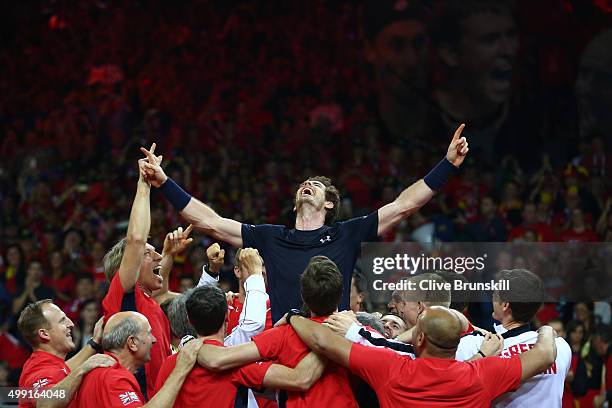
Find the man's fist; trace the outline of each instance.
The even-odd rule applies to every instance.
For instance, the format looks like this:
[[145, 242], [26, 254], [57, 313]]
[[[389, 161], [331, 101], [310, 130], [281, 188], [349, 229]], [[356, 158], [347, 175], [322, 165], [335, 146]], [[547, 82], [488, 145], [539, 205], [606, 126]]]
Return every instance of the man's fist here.
[[239, 256], [240, 266], [242, 270], [246, 272], [249, 276], [254, 275], [262, 275], [263, 271], [263, 261], [259, 254], [257, 249], [250, 248], [246, 248], [241, 251]]
[[224, 258], [225, 252], [218, 243], [213, 243], [206, 251], [207, 256], [209, 264], [209, 271], [214, 273], [218, 273], [224, 263]]
[[480, 350], [486, 357], [493, 356], [498, 356], [503, 349], [503, 337], [500, 335], [487, 332], [481, 345]]

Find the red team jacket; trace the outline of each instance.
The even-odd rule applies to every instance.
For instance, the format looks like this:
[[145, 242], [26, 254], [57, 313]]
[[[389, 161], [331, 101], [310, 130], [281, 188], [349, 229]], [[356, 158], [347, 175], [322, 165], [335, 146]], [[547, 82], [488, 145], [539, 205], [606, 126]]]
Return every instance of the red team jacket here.
[[158, 303], [141, 289], [137, 282], [132, 293], [126, 293], [121, 284], [118, 273], [116, 273], [112, 280], [107, 294], [102, 303], [104, 311], [105, 322], [114, 314], [123, 311], [136, 311], [144, 315], [148, 320], [152, 330], [152, 333], [156, 340], [151, 349], [151, 361], [145, 365], [145, 370], [147, 390], [147, 395], [149, 399], [153, 397], [155, 390], [155, 386], [157, 375], [165, 358], [171, 355], [170, 340], [170, 329], [168, 320]]
[[[69, 367], [65, 364], [65, 360], [47, 352], [39, 350], [33, 352], [23, 367], [19, 382], [19, 388], [31, 389], [36, 391], [52, 387], [63, 380], [71, 371]], [[33, 403], [26, 400], [20, 400], [19, 407], [28, 408], [33, 408], [36, 406]], [[70, 406], [73, 406], [71, 402]]]
[[[323, 374], [308, 392], [288, 392], [286, 408], [305, 407], [328, 407], [357, 408], [357, 404], [348, 380], [348, 369], [329, 362]], [[310, 352], [309, 348], [305, 345], [291, 326], [285, 325], [262, 332], [253, 338], [262, 359], [271, 360], [288, 367], [293, 368]], [[311, 320], [322, 323], [328, 316], [311, 318]]]
[[[209, 407], [214, 408], [233, 407], [237, 394], [237, 390], [240, 385], [257, 389], [261, 388], [266, 373], [272, 362], [257, 362], [242, 367], [217, 373], [208, 370], [196, 364], [186, 379], [175, 401], [174, 407]], [[177, 354], [167, 358], [162, 366], [157, 379], [156, 391], [162, 388], [164, 383], [176, 365]], [[206, 340], [202, 343], [223, 347], [223, 343], [213, 340]]]

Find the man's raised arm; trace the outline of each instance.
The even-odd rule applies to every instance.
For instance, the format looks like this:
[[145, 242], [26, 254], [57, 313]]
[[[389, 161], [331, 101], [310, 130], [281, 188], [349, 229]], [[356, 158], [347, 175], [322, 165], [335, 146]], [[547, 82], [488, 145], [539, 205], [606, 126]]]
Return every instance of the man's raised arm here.
[[381, 235], [405, 218], [417, 211], [431, 199], [436, 191], [442, 188], [445, 183], [461, 164], [469, 150], [467, 140], [461, 134], [465, 126], [463, 123], [456, 131], [450, 144], [445, 158], [422, 179], [417, 181], [401, 192], [399, 196], [392, 202], [382, 207], [378, 211], [378, 235]]
[[180, 213], [182, 217], [197, 228], [202, 230], [207, 234], [218, 240], [226, 242], [236, 247], [242, 247], [241, 224], [240, 222], [222, 217], [207, 205], [194, 198], [185, 191], [166, 175], [161, 166], [162, 156], [154, 156], [154, 152], [141, 147], [141, 151], [146, 155], [148, 160], [144, 165], [147, 179], [154, 187], [158, 187], [163, 194]]
[[534, 347], [530, 350], [519, 355], [521, 361], [522, 369], [521, 381], [524, 381], [544, 371], [556, 361], [556, 352], [557, 354], [554, 330], [549, 326], [542, 326], [538, 331], [538, 337]]
[[264, 331], [267, 311], [267, 302], [269, 298], [266, 292], [265, 283], [263, 276], [263, 261], [256, 249], [250, 248], [245, 248], [240, 252], [239, 259], [241, 267], [249, 276], [244, 283], [244, 288], [246, 293], [243, 308], [240, 314], [238, 324], [228, 336], [224, 340], [224, 345], [232, 345], [241, 344], [249, 341], [256, 335]]
[[[139, 167], [139, 179], [137, 185], [136, 195], [134, 199], [130, 215], [127, 233], [125, 249], [118, 272], [121, 285], [125, 291], [131, 291], [137, 282], [140, 269], [141, 262], [144, 256], [144, 252], [150, 228], [150, 184], [144, 179], [144, 166], [146, 160], [142, 159], [138, 161]], [[155, 151], [155, 144], [152, 144], [151, 151]]]
[[163, 246], [160, 274], [162, 277], [162, 288], [154, 292], [153, 295], [154, 299], [160, 304], [179, 295], [179, 293], [169, 291], [169, 277], [173, 264], [174, 257], [178, 254], [182, 252], [193, 242], [193, 238], [189, 238], [189, 235], [194, 227], [190, 224], [185, 230], [181, 227], [167, 234]]

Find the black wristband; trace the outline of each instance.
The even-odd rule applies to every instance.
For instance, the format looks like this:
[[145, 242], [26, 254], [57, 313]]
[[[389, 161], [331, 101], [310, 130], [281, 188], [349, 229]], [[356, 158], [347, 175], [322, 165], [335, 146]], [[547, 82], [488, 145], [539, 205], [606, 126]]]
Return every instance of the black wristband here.
[[191, 195], [184, 190], [170, 178], [168, 177], [166, 181], [160, 186], [160, 190], [177, 211], [181, 211], [185, 208], [191, 199]]
[[478, 354], [479, 354], [484, 358], [488, 357], [480, 350], [478, 350]]
[[103, 349], [102, 345], [99, 344], [91, 337], [88, 342], [87, 344], [91, 346], [97, 353], [103, 353]]
[[296, 315], [301, 315], [301, 311], [298, 309], [291, 309], [287, 314], [287, 319], [286, 317], [287, 324], [291, 325], [290, 324], [290, 318]]
[[444, 158], [424, 177], [424, 181], [432, 190], [439, 191], [444, 185], [452, 175], [456, 173], [457, 169], [451, 162]]
[[219, 276], [219, 272], [216, 272], [216, 273], [210, 270], [210, 265], [208, 264], [204, 264], [204, 272], [208, 274], [210, 276], [214, 278], [218, 277]]

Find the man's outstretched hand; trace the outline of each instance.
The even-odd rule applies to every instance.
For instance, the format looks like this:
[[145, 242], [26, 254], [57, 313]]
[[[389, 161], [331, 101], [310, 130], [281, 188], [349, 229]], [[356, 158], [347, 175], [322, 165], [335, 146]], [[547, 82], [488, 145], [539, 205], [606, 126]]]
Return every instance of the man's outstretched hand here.
[[141, 160], [141, 172], [146, 181], [155, 187], [160, 187], [167, 179], [167, 177], [161, 166], [163, 155], [157, 156], [154, 155], [156, 145], [154, 142], [149, 150], [143, 147], [139, 149], [146, 156], [146, 160]]
[[190, 224], [185, 230], [181, 227], [167, 234], [164, 242], [163, 249], [162, 253], [174, 256], [182, 252], [193, 242], [193, 238], [188, 237], [194, 227]]
[[459, 167], [463, 162], [469, 150], [467, 141], [465, 137], [461, 137], [461, 133], [465, 127], [465, 124], [461, 124], [455, 132], [452, 140], [449, 146], [446, 157], [448, 161], [454, 165], [455, 167]]

